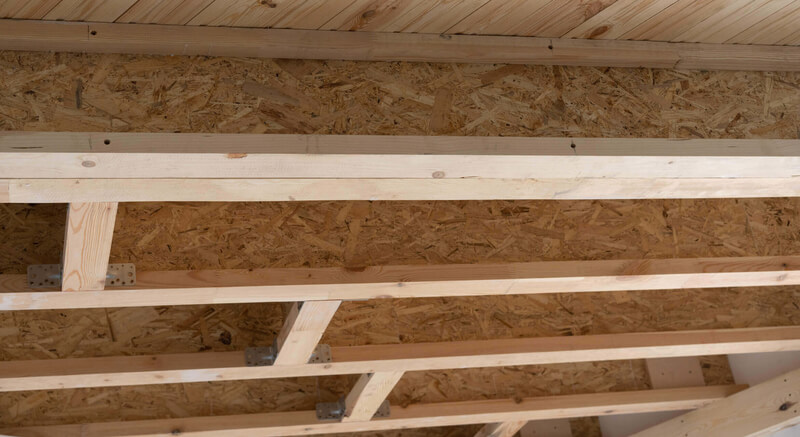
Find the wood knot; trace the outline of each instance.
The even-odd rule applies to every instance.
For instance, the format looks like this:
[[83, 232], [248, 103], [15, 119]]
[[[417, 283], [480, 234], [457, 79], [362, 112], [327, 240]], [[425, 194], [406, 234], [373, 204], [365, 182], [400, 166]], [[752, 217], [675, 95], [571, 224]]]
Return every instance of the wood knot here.
[[784, 402], [779, 408], [780, 411], [786, 411], [794, 405], [797, 404], [794, 402]]
[[96, 162], [88, 160], [84, 161], [82, 161], [81, 165], [86, 168], [91, 168], [96, 166]]

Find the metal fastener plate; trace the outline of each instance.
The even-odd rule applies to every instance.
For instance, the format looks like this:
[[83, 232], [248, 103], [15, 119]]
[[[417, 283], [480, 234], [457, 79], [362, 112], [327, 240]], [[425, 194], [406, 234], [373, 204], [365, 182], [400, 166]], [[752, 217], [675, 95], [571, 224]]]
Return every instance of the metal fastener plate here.
[[105, 285], [108, 286], [131, 286], [136, 284], [136, 274], [135, 265], [131, 263], [121, 263], [117, 264], [109, 264]]
[[27, 283], [30, 288], [44, 288], [61, 287], [61, 264], [42, 264], [40, 265], [29, 265], [27, 268]]
[[[62, 266], [59, 264], [43, 264], [39, 265], [31, 265], [27, 267], [27, 283], [30, 288], [57, 288], [61, 287], [62, 281]], [[131, 263], [120, 263], [118, 264], [109, 264], [106, 277], [105, 284], [107, 287], [118, 286], [132, 286], [136, 284], [136, 274], [135, 265]]]
[[245, 362], [247, 367], [269, 366], [274, 364], [275, 355], [273, 346], [266, 346], [264, 347], [251, 347], [245, 349]]
[[325, 344], [319, 344], [315, 349], [310, 358], [308, 362], [310, 364], [329, 363], [332, 361], [331, 354], [331, 349], [329, 345]]

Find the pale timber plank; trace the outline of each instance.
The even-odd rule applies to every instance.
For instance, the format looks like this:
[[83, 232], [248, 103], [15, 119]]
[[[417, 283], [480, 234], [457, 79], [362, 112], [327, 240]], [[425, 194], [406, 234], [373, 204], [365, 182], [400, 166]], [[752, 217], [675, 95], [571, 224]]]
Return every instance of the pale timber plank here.
[[307, 363], [329, 323], [341, 303], [338, 299], [333, 301], [311, 301], [292, 304], [283, 326], [277, 338], [276, 344], [278, 351], [274, 365], [279, 366], [284, 365], [303, 364]]
[[23, 437], [94, 437], [117, 436], [158, 437], [177, 434], [188, 436], [249, 437], [255, 435], [269, 437], [370, 431], [394, 429], [479, 424], [495, 421], [522, 421], [613, 414], [676, 410], [697, 408], [741, 390], [743, 386], [715, 386], [709, 387], [558, 396], [520, 399], [474, 401], [427, 404], [413, 404], [407, 407], [391, 406], [391, 417], [362, 422], [340, 422], [318, 421], [315, 411], [306, 411], [225, 416], [151, 420], [12, 428], [0, 429], [0, 433]]
[[104, 289], [118, 204], [114, 202], [98, 202], [94, 203], [70, 203], [67, 213], [65, 242], [62, 261], [62, 291], [96, 291]]
[[323, 364], [300, 364], [276, 366], [246, 367], [243, 352], [213, 352], [135, 356], [103, 357], [10, 361], [0, 361], [0, 391], [45, 390], [75, 388], [277, 378], [416, 371], [503, 366], [532, 365], [613, 360], [642, 359], [788, 351], [800, 350], [800, 326], [785, 327], [613, 334], [561, 337], [549, 337], [407, 344], [331, 347], [332, 362]]
[[476, 433], [475, 437], [514, 437], [528, 421], [513, 421], [511, 422], [506, 422], [486, 424]]
[[775, 378], [681, 416], [675, 418], [638, 433], [634, 437], [678, 436], [693, 437], [736, 437], [767, 436], [786, 427], [800, 423], [800, 408], [797, 403], [800, 396], [800, 368]]
[[389, 371], [387, 372], [377, 372], [362, 374], [354, 386], [345, 398], [345, 415], [342, 419], [343, 422], [364, 421], [370, 421], [404, 373], [403, 371]]
[[432, 265], [367, 267], [359, 271], [343, 268], [281, 268], [271, 269], [138, 272], [136, 287], [112, 287], [100, 292], [65, 293], [27, 290], [24, 275], [0, 275], [0, 310], [58, 309], [265, 302], [282, 302], [395, 298], [588, 292], [758, 286], [800, 285], [800, 256], [777, 256], [773, 257], [752, 257], [587, 261], [564, 261], [498, 264]]

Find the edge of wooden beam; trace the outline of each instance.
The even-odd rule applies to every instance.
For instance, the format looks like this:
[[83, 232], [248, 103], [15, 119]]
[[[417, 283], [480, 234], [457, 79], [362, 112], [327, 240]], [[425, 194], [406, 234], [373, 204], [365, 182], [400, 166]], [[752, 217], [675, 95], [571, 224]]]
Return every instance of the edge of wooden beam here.
[[786, 327], [591, 335], [566, 337], [548, 337], [406, 344], [331, 347], [333, 361], [329, 363], [250, 367], [245, 366], [244, 352], [211, 352], [176, 354], [11, 361], [0, 361], [0, 392], [13, 391], [115, 386], [337, 375], [368, 373], [547, 364], [612, 360], [638, 359], [800, 350], [800, 326]]
[[800, 71], [800, 47], [772, 46], [546, 38], [529, 37], [326, 31], [312, 30], [230, 28], [222, 27], [78, 22], [71, 23], [35, 20], [7, 20], [0, 20], [0, 49], [11, 50], [69, 51], [96, 53], [128, 53], [166, 55], [189, 55], [373, 61], [397, 61], [493, 63], [700, 69], [778, 71]]
[[63, 425], [23, 427], [0, 429], [0, 433], [22, 437], [96, 437], [117, 436], [156, 437], [179, 434], [183, 436], [227, 436], [256, 435], [270, 437], [383, 430], [409, 428], [479, 424], [501, 421], [516, 421], [579, 417], [600, 415], [692, 409], [698, 408], [742, 390], [747, 386], [710, 386], [706, 387], [567, 395], [534, 398], [490, 400], [410, 405], [404, 408], [396, 405], [391, 406], [391, 417], [362, 422], [344, 422], [318, 421], [315, 411], [305, 411], [208, 417], [200, 417]]
[[221, 270], [137, 272], [137, 285], [131, 288], [111, 287], [99, 292], [63, 293], [28, 289], [24, 275], [0, 275], [0, 310], [23, 310], [209, 304], [335, 300], [526, 294], [545, 294], [567, 292], [593, 292], [727, 287], [800, 285], [800, 256], [776, 256], [772, 257], [749, 257], [591, 261], [548, 261], [527, 263], [399, 266], [353, 268]]

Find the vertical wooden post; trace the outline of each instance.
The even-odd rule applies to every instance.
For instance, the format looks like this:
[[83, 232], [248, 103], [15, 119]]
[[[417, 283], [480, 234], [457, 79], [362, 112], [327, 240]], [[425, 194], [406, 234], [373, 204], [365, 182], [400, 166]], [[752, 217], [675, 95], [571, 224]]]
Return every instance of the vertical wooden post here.
[[96, 202], [92, 203], [72, 203], [68, 205], [65, 239], [62, 261], [62, 291], [95, 291], [104, 289], [118, 204], [114, 202]]

